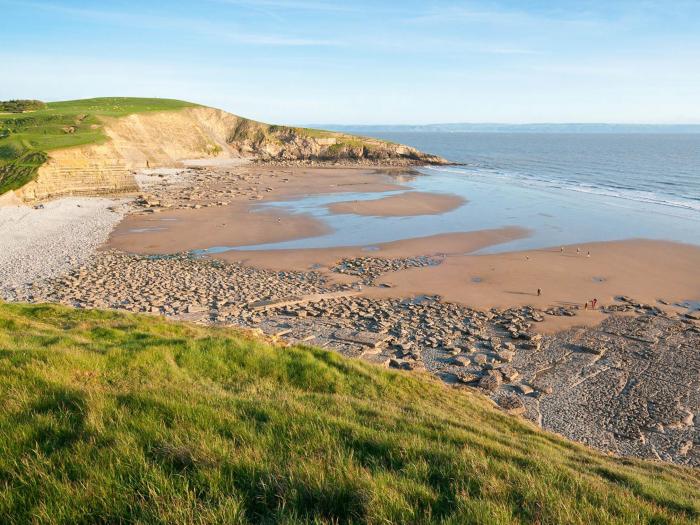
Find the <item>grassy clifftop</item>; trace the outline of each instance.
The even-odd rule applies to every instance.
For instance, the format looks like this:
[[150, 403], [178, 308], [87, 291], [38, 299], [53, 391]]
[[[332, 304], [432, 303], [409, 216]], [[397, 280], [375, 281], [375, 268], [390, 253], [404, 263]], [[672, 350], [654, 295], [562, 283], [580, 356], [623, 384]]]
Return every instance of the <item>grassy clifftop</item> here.
[[55, 307], [0, 304], [0, 520], [4, 523], [428, 523], [696, 523], [700, 518], [700, 472], [667, 465], [611, 458], [543, 432], [518, 419], [501, 414], [479, 396], [449, 388], [428, 379], [386, 371], [324, 351], [308, 348], [283, 349], [246, 338], [231, 330], [203, 328], [149, 317]]
[[196, 106], [190, 103], [176, 100], [139, 98], [97, 98], [71, 101], [54, 102], [31, 106], [29, 111], [0, 113], [0, 194], [13, 189], [17, 189], [33, 179], [38, 169], [48, 158], [47, 152], [52, 150], [102, 142], [107, 139], [102, 128], [101, 116], [118, 117], [136, 113], [174, 110]]

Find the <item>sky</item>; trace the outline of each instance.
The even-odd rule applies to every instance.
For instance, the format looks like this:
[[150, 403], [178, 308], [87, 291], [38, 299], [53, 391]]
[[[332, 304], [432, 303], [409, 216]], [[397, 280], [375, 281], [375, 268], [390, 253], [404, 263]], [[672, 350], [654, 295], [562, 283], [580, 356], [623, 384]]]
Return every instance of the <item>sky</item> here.
[[47, 101], [104, 96], [151, 96], [190, 100], [267, 122], [302, 125], [309, 123], [364, 124], [417, 124], [459, 122], [543, 123], [547, 122], [700, 123], [700, 0], [423, 1], [242, 0], [154, 1], [0, 0], [0, 99], [35, 98]]

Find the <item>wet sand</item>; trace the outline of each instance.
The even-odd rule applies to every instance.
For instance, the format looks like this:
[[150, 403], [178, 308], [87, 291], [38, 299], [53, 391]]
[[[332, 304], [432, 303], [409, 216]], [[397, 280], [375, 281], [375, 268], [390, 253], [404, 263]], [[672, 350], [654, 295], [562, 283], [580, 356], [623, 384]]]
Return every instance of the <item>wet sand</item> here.
[[223, 170], [221, 177], [208, 184], [196, 183], [202, 197], [181, 199], [193, 189], [183, 188], [178, 176], [173, 177], [178, 186], [164, 184], [160, 195], [149, 182], [148, 194], [156, 193], [156, 200], [177, 205], [170, 208], [161, 207], [149, 210], [156, 213], [131, 213], [115, 228], [105, 248], [145, 254], [165, 254], [221, 246], [239, 246], [279, 242], [322, 235], [331, 231], [323, 222], [307, 215], [289, 213], [283, 210], [258, 210], [256, 205], [262, 202], [295, 199], [316, 194], [363, 192], [383, 192], [407, 189], [400, 183], [416, 176], [413, 171], [403, 168], [368, 169], [364, 168], [293, 168], [258, 166], [245, 166]]
[[116, 249], [130, 253], [153, 254], [166, 254], [220, 246], [242, 246], [250, 244], [277, 242], [326, 234], [331, 230], [324, 223], [304, 214], [290, 214], [280, 210], [255, 211], [251, 206], [245, 203], [234, 203], [226, 206], [200, 209], [184, 209], [168, 211], [156, 214], [128, 216], [115, 228], [110, 237], [107, 248]]
[[[228, 171], [232, 173], [245, 173], [254, 183], [246, 188], [241, 184], [241, 189], [255, 190], [258, 201], [275, 201], [299, 198], [310, 195], [349, 192], [382, 192], [409, 189], [401, 183], [420, 175], [409, 168], [357, 168], [349, 167], [329, 168], [256, 166], [242, 166]], [[223, 178], [219, 186], [226, 189], [231, 184]], [[238, 198], [248, 201], [252, 195], [243, 195]]]
[[[441, 265], [404, 270], [387, 274], [378, 280], [376, 287], [364, 287], [363, 294], [374, 298], [403, 297], [438, 294], [445, 300], [483, 309], [531, 305], [540, 308], [552, 306], [581, 306], [576, 317], [547, 317], [543, 331], [550, 332], [580, 325], [595, 325], [604, 318], [600, 311], [584, 310], [583, 303], [596, 297], [599, 306], [612, 303], [616, 296], [624, 295], [664, 308], [659, 299], [671, 304], [700, 298], [700, 280], [697, 269], [700, 265], [700, 247], [664, 241], [636, 240], [585, 244], [565, 247], [564, 254], [557, 248], [488, 255], [473, 255], [474, 251], [527, 235], [527, 230], [514, 227], [457, 234], [449, 234], [392, 242], [375, 246], [376, 250], [368, 252], [359, 247], [345, 247], [313, 250], [231, 251], [215, 256], [222, 259], [241, 262], [253, 266], [279, 270], [287, 269], [306, 270], [313, 268], [340, 282], [352, 281], [351, 277], [330, 272], [330, 268], [343, 258], [366, 257], [390, 258], [424, 256], [445, 256]], [[537, 288], [542, 288], [542, 296], [537, 296]]]
[[334, 203], [328, 206], [329, 211], [338, 214], [352, 214], [370, 216], [391, 217], [427, 215], [444, 213], [457, 208], [465, 203], [465, 199], [455, 195], [414, 191], [372, 200], [357, 200]]
[[290, 250], [262, 250], [228, 251], [212, 256], [224, 260], [241, 262], [253, 266], [276, 270], [292, 269], [297, 270], [315, 269], [322, 271], [344, 258], [369, 257], [397, 258], [401, 257], [459, 255], [470, 253], [491, 246], [511, 241], [528, 235], [528, 229], [513, 227], [506, 227], [498, 229], [459, 233], [443, 234], [402, 240], [368, 246], [354, 246]]
[[[475, 308], [507, 307], [522, 305], [530, 305], [541, 308], [553, 305], [583, 305], [586, 301], [597, 298], [599, 307], [613, 302], [615, 296], [625, 295], [664, 308], [659, 299], [670, 304], [700, 298], [700, 247], [663, 241], [641, 240], [623, 241], [585, 244], [566, 247], [563, 253], [557, 248], [489, 255], [448, 256], [441, 265], [407, 270], [384, 276], [378, 283], [392, 284], [393, 288], [372, 288], [366, 292], [373, 297], [391, 297], [422, 294], [439, 294], [446, 300], [466, 304]], [[580, 309], [576, 317], [564, 317], [548, 318], [544, 329], [551, 331], [577, 325], [589, 325], [602, 321], [602, 313]], [[542, 288], [542, 296], [537, 295], [537, 288]], [[576, 253], [577, 246], [582, 253]]]

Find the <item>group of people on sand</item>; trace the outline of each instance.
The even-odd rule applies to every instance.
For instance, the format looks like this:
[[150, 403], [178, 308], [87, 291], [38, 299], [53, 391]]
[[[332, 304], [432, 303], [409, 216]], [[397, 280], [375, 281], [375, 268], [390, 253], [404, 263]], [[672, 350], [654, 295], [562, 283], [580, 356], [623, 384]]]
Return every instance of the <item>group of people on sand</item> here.
[[[595, 310], [597, 307], [598, 302], [597, 298], [592, 298], [594, 299], [589, 300], [584, 303], [584, 310], [588, 310], [590, 305], [590, 309]], [[538, 297], [542, 295], [542, 289], [538, 288], [536, 293]]]
[[[577, 247], [576, 250], [576, 254], [579, 255], [581, 254], [581, 249]], [[591, 257], [591, 253], [590, 250], [587, 250], [586, 257]], [[563, 246], [561, 247], [560, 248], [560, 252], [563, 253], [564, 253], [565, 250]]]
[[[589, 307], [594, 311], [597, 307], [598, 302], [597, 297], [593, 299], [589, 300], [584, 303], [584, 309], [588, 311]], [[536, 294], [538, 297], [542, 295], [542, 291], [541, 288], [538, 288]], [[581, 249], [577, 247], [576, 250], [577, 255], [581, 255]], [[560, 248], [560, 252], [563, 253], [565, 252], [565, 249], [562, 245]], [[589, 257], [591, 256], [591, 252], [587, 250], [586, 256]], [[525, 258], [529, 260], [529, 255]]]

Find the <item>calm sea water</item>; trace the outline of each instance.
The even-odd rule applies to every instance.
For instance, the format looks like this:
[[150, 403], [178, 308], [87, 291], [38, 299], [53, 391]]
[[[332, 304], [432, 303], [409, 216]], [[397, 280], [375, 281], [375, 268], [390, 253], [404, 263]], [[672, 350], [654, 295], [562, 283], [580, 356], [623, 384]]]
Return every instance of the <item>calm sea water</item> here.
[[330, 225], [334, 231], [326, 235], [280, 243], [247, 247], [242, 249], [273, 249], [361, 245], [371, 252], [373, 244], [406, 238], [510, 226], [525, 226], [532, 231], [528, 237], [489, 248], [485, 252], [536, 248], [588, 242], [639, 238], [666, 239], [700, 245], [700, 134], [656, 135], [622, 134], [583, 134], [388, 132], [374, 136], [411, 145], [464, 165], [422, 168], [423, 175], [404, 182], [410, 189], [457, 194], [469, 201], [458, 209], [438, 215], [411, 217], [368, 217], [330, 214], [327, 207], [331, 202], [380, 198], [396, 192], [320, 195], [293, 201], [265, 204], [315, 216]]
[[440, 155], [452, 161], [466, 163], [461, 169], [467, 174], [487, 177], [499, 181], [604, 195], [637, 201], [657, 203], [700, 211], [700, 134], [608, 134], [504, 133], [447, 133], [395, 132], [376, 134], [381, 138], [414, 146], [421, 150]]

